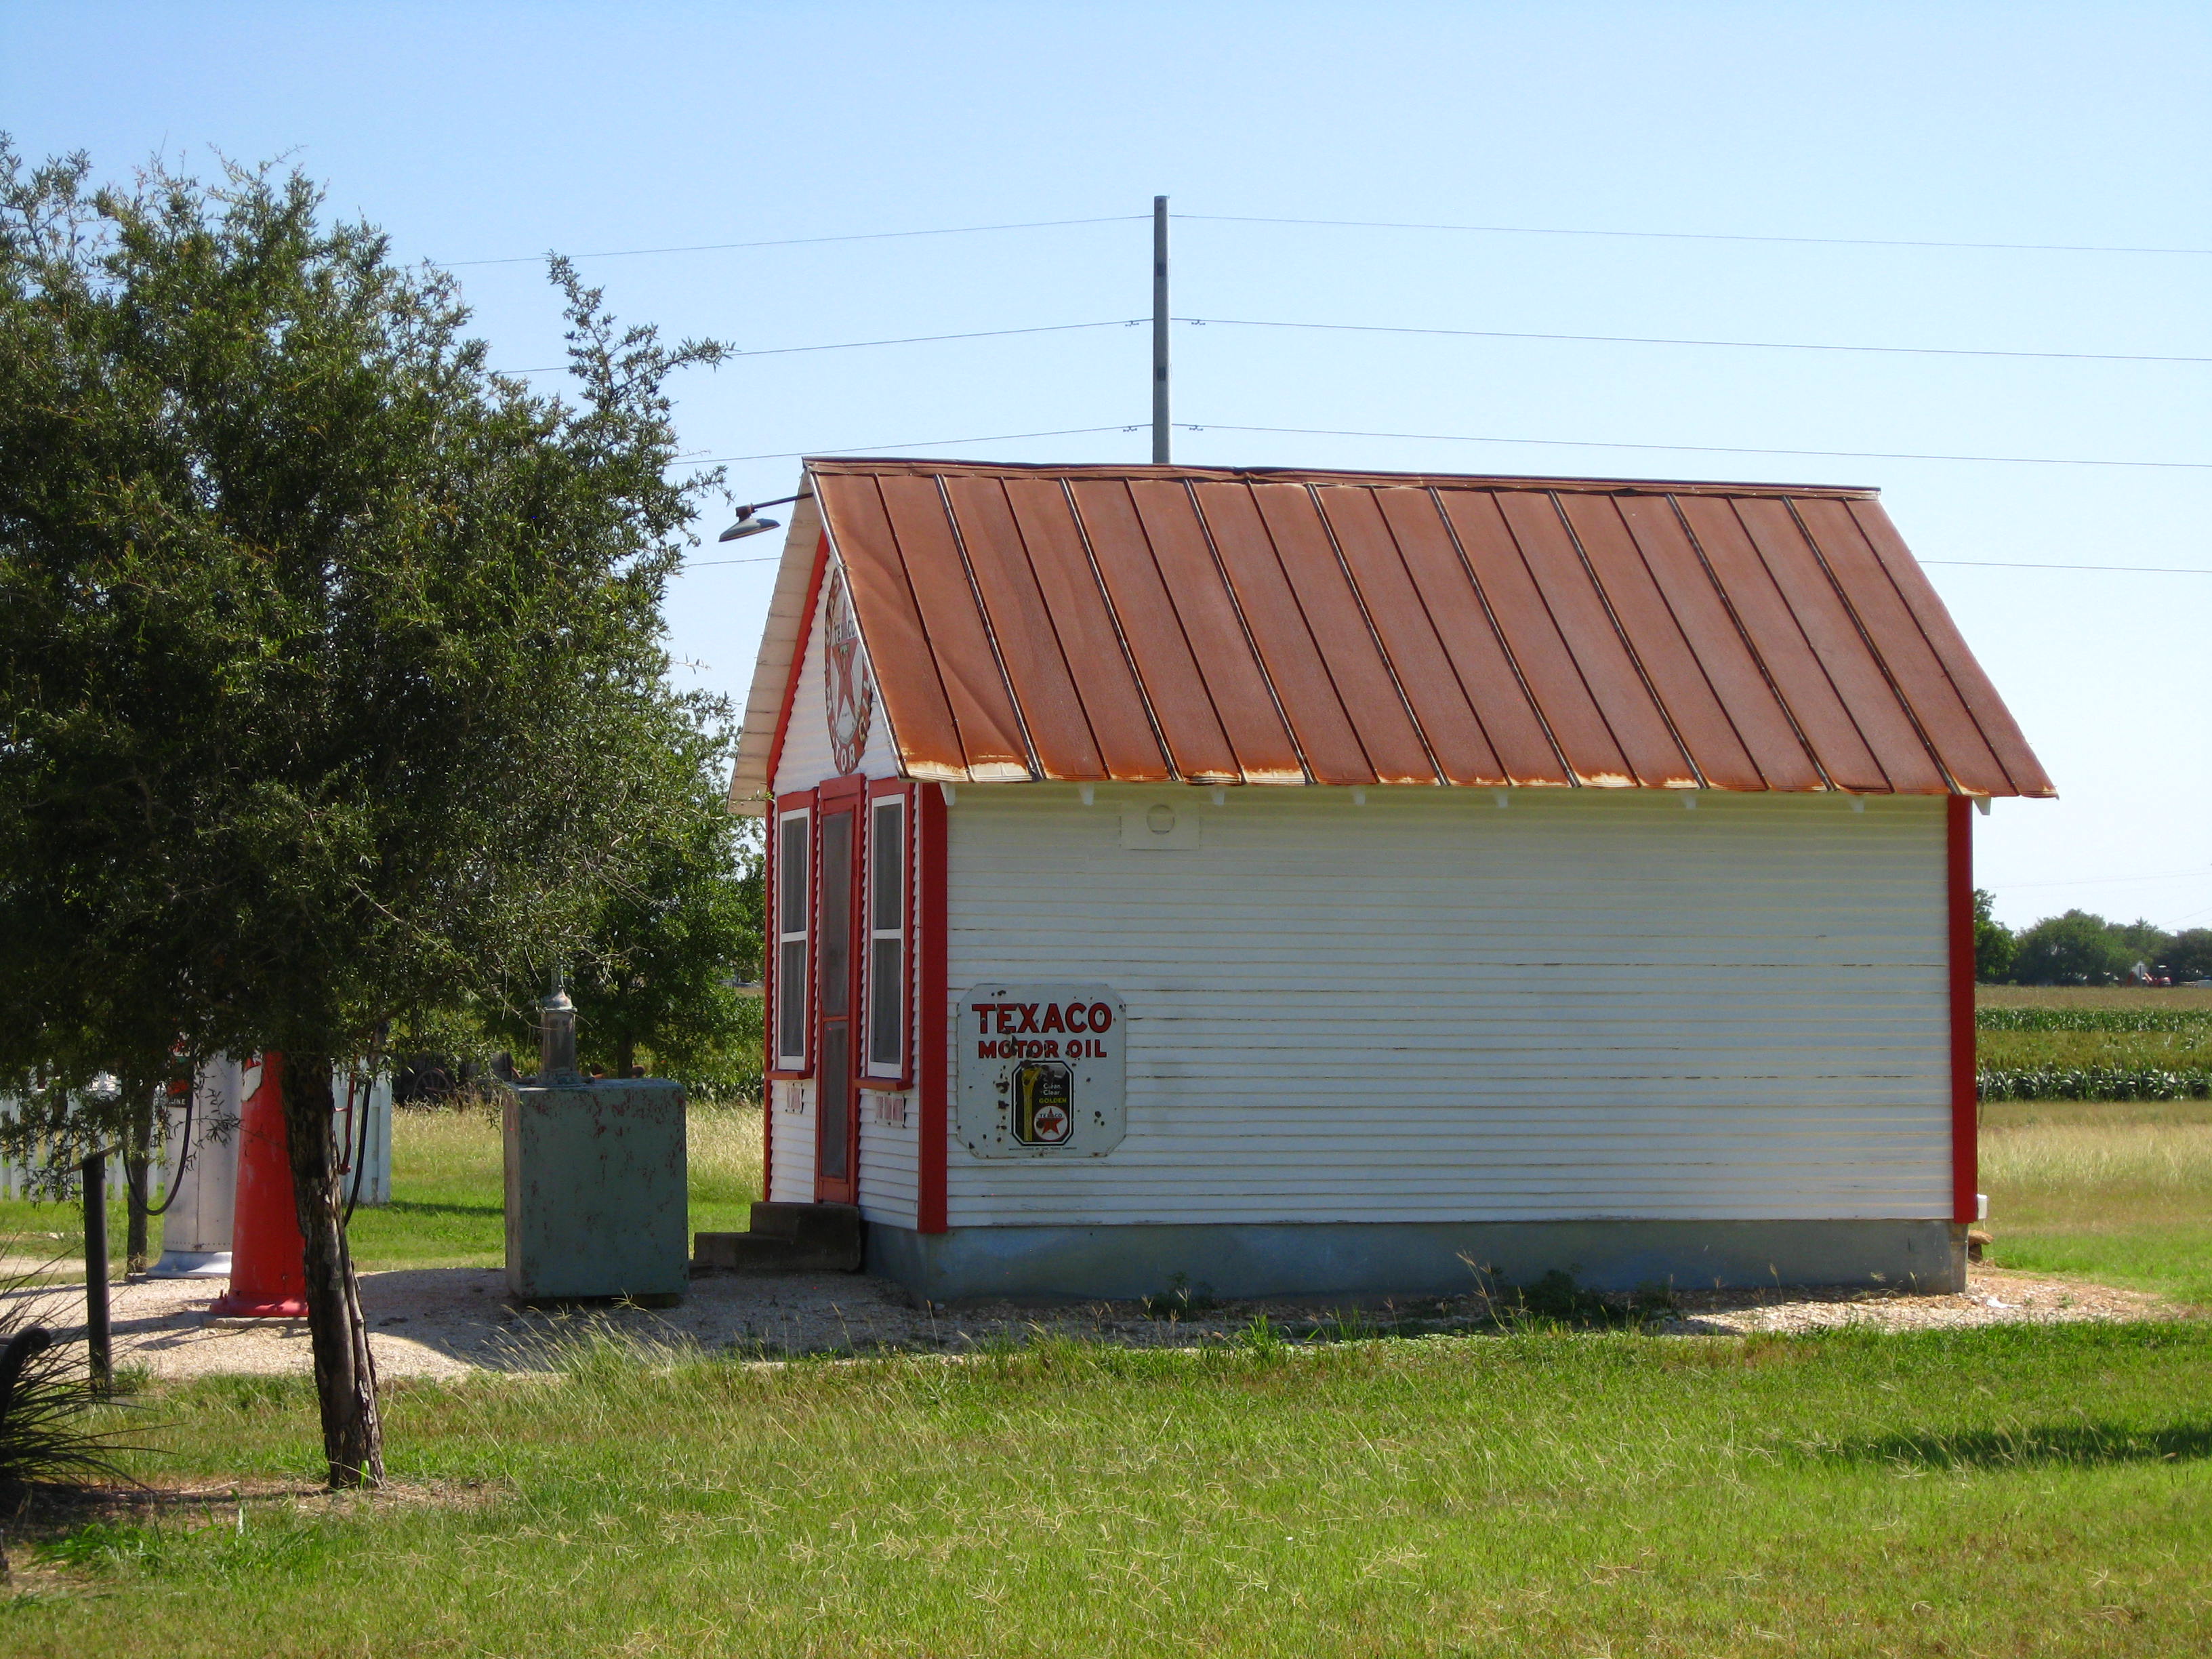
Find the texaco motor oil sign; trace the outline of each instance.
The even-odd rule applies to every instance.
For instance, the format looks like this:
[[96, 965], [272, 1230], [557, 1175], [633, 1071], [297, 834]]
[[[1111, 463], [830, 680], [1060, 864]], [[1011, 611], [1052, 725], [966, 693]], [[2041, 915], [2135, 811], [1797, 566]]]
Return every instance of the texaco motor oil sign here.
[[1103, 1157], [1120, 1143], [1125, 1130], [1124, 1064], [1125, 1021], [1121, 999], [1103, 984], [984, 984], [963, 995], [959, 1007], [957, 1129], [963, 1142], [979, 1158]]

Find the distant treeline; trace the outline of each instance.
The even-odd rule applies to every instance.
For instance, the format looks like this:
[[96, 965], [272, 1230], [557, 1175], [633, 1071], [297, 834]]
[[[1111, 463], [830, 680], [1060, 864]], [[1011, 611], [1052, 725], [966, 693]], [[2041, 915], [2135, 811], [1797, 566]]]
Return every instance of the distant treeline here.
[[[2112, 985], [2143, 976], [2177, 983], [2212, 978], [2212, 927], [2168, 933], [2143, 920], [2123, 925], [2077, 908], [2044, 919], [2016, 933], [1993, 919], [1991, 894], [1978, 890], [1975, 894], [1977, 978], [1982, 982], [2057, 986]], [[2016, 1029], [2092, 1029], [2088, 1027], [2022, 1027]]]

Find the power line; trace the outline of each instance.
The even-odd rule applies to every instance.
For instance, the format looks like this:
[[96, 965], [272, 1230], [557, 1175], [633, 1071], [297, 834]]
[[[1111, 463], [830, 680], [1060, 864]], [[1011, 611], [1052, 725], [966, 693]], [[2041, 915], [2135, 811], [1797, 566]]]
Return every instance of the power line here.
[[[1348, 228], [1415, 230], [1471, 234], [1917, 249], [2187, 256], [2212, 256], [2212, 247], [1980, 241], [1892, 238], [1865, 238], [1413, 222], [1352, 221], [1310, 217], [1176, 213], [1173, 219], [1198, 222]], [[573, 259], [623, 258], [1042, 229], [1135, 222], [1151, 218], [1150, 214], [1124, 214], [1040, 221], [599, 251], [568, 255]], [[541, 262], [549, 255], [536, 254], [428, 262], [451, 269]]]
[[[788, 347], [738, 350], [732, 355], [745, 357], [811, 353], [915, 343], [964, 340], [1138, 325], [1146, 319], [1119, 319], [1060, 325], [1042, 325]], [[569, 364], [529, 368], [495, 371], [512, 375], [566, 372], [573, 366]]]
[[778, 554], [741, 558], [691, 562], [686, 562], [682, 568], [684, 571], [724, 566], [756, 564], [768, 562], [780, 562], [782, 556]]
[[2154, 362], [2184, 364], [2212, 364], [2212, 357], [2134, 354], [2049, 351], [1628, 336], [1305, 322], [1265, 319], [1178, 317], [1173, 320], [1200, 326], [1222, 326], [1554, 342], [1614, 343], [1729, 349], [2096, 362]]
[[[1194, 433], [1214, 430], [1262, 434], [1650, 451], [1670, 453], [1745, 454], [1825, 459], [1876, 459], [2212, 471], [2212, 463], [2075, 458], [1974, 455], [1910, 452], [1871, 452], [1731, 446], [1707, 446], [1264, 426], [1216, 422], [1177, 422], [1178, 428]], [[889, 442], [719, 457], [675, 462], [677, 465], [698, 466], [822, 455], [894, 453], [935, 446], [1022, 441], [1041, 437], [1133, 432], [1142, 429], [1139, 422], [1088, 428]], [[2212, 568], [2013, 563], [2004, 561], [1930, 561], [1926, 563], [1965, 564], [1986, 568], [2055, 569], [2138, 574], [2212, 574]]]
[[[2212, 364], [2212, 356], [2197, 356], [1714, 339], [1679, 337], [1641, 337], [1178, 316], [1173, 321], [1195, 326], [1218, 326], [1573, 343], [1620, 343], [1704, 348], [2094, 362], [2152, 362], [2196, 365]], [[1114, 319], [739, 350], [733, 355], [744, 357], [802, 354], [1136, 326], [1148, 319], [1139, 318]], [[564, 364], [495, 371], [514, 376], [568, 372], [573, 365]]]
[[1014, 434], [910, 441], [848, 447], [721, 457], [673, 463], [679, 465], [702, 466], [765, 459], [797, 459], [817, 455], [860, 454], [914, 449], [935, 445], [955, 445], [1016, 441], [1051, 436], [1076, 435], [1141, 431], [1141, 423], [1080, 428]]
[[2119, 567], [2116, 566], [2063, 563], [2036, 563], [2015, 562], [1921, 559], [1923, 564], [1963, 568], [2045, 570], [2134, 574], [2169, 574], [2212, 575], [2212, 568], [2162, 567]]
[[1207, 222], [1372, 229], [1376, 228], [1564, 237], [1579, 237], [1953, 250], [2197, 256], [2212, 255], [2212, 248], [2197, 247], [1862, 238], [1499, 225], [1360, 221], [1273, 216], [1177, 213], [1174, 218]]
[[[691, 245], [594, 252], [568, 255], [570, 259], [617, 258], [696, 252], [1024, 230], [1110, 223], [1151, 218], [1150, 213], [1044, 221], [767, 240], [706, 245]], [[550, 257], [545, 252], [529, 255], [428, 262], [448, 269], [538, 262]]]
[[2212, 470], [2212, 462], [2172, 461], [1983, 455], [1927, 453], [1833, 451], [1822, 449], [1605, 441], [1297, 428], [1207, 422], [1185, 424], [1183, 429], [1193, 431], [1218, 430], [1296, 435], [1321, 435], [1406, 441], [1492, 443], [1527, 446], [1862, 459], [1910, 460], [2176, 470]]
[[2029, 888], [2192, 879], [2200, 879], [2212, 874], [2212, 869], [2201, 867], [2196, 870], [2163, 874], [2106, 877], [1991, 884], [1996, 890], [2008, 890]]

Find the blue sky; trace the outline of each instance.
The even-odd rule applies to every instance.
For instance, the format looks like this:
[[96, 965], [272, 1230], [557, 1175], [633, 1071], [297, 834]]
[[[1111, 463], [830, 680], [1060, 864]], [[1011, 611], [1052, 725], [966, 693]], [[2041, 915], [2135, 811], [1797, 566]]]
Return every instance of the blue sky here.
[[[558, 314], [533, 256], [1145, 214], [1157, 191], [1185, 214], [1761, 236], [2212, 249], [2212, 12], [2200, 6], [954, 5], [9, 4], [0, 9], [0, 124], [32, 155], [83, 147], [111, 174], [159, 150], [191, 165], [287, 155], [329, 186], [333, 209], [382, 224], [402, 257], [459, 262], [458, 273], [503, 367], [559, 363]], [[1176, 328], [1176, 400], [1178, 460], [1875, 483], [1920, 556], [1932, 576], [2061, 787], [2059, 803], [2002, 803], [1979, 829], [1979, 876], [2015, 923], [2075, 904], [2172, 926], [2212, 926], [2212, 577], [1970, 568], [1994, 562], [2212, 567], [2212, 364], [1811, 352], [1285, 331], [1213, 325]], [[2212, 254], [2079, 252], [1304, 227], [1188, 219], [1175, 225], [1176, 310], [1184, 316], [1504, 331], [2212, 358]], [[1149, 228], [1136, 217], [1058, 228], [593, 258], [583, 266], [623, 316], [754, 349], [1139, 317], [1149, 306]], [[1147, 331], [1123, 327], [742, 360], [678, 387], [684, 445], [701, 458], [856, 447], [1027, 461], [1145, 457]], [[704, 565], [676, 585], [671, 635], [689, 676], [742, 695], [769, 586], [768, 565]], [[2190, 463], [2126, 467], [1668, 452], [1638, 444]], [[1461, 442], [1229, 432], [1237, 424], [1579, 442]], [[739, 496], [788, 494], [793, 460], [734, 464]], [[1010, 443], [939, 441], [1096, 426], [1109, 431]]]

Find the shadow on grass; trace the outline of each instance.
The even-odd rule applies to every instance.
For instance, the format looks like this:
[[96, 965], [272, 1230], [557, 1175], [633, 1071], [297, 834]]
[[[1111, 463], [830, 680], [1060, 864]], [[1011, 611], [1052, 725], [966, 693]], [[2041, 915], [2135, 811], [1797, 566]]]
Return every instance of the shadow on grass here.
[[1871, 1463], [1934, 1469], [2091, 1467], [2212, 1459], [2212, 1419], [2140, 1430], [2096, 1421], [2029, 1425], [2016, 1429], [1977, 1429], [1943, 1433], [1898, 1434], [1834, 1443], [1813, 1449], [1818, 1462]]

